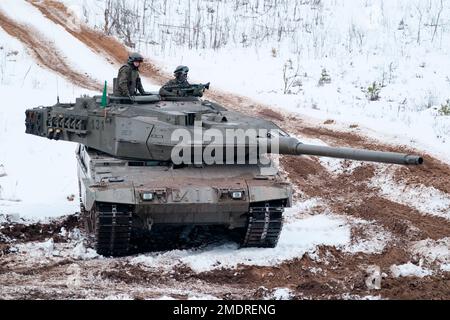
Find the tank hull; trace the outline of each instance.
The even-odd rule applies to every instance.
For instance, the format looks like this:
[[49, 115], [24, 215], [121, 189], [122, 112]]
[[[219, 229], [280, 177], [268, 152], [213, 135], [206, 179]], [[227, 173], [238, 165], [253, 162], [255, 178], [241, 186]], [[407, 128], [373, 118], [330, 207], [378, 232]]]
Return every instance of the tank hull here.
[[[245, 231], [249, 226], [249, 218], [254, 208], [274, 207], [279, 214], [276, 234], [276, 241], [281, 229], [281, 215], [284, 208], [291, 205], [292, 197], [291, 185], [281, 179], [276, 166], [244, 165], [217, 165], [198, 167], [190, 166], [178, 168], [162, 163], [148, 163], [116, 158], [80, 144], [76, 152], [78, 163], [78, 175], [81, 206], [86, 218], [90, 220], [90, 231], [100, 237], [95, 226], [99, 220], [99, 210], [106, 208], [112, 214], [113, 208], [125, 208], [124, 216], [130, 214], [129, 227], [134, 230], [147, 231], [151, 234], [152, 228], [157, 225], [195, 226], [200, 225], [223, 225], [230, 229], [244, 229], [243, 241], [245, 237]], [[97, 249], [99, 253], [107, 255], [121, 255], [115, 251], [101, 250]], [[276, 242], [272, 241], [273, 245], [268, 245], [263, 241], [261, 247], [275, 246]], [[243, 242], [244, 246], [259, 246], [253, 245]]]

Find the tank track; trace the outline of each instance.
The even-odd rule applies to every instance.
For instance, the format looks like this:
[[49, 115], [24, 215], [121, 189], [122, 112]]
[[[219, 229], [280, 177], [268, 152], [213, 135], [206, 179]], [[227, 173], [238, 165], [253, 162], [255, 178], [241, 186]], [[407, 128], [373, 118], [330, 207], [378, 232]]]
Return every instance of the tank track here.
[[95, 233], [95, 247], [98, 254], [105, 256], [126, 256], [130, 248], [130, 242], [132, 226], [132, 206], [120, 204], [113, 204], [97, 203], [95, 210], [95, 214], [91, 216], [91, 219], [96, 219], [93, 222]]
[[263, 206], [258, 206], [250, 207], [247, 228], [244, 238], [241, 244], [242, 248], [251, 247], [272, 248], [276, 247], [282, 228], [283, 223], [282, 220], [283, 207], [273, 206], [269, 203], [267, 203]]

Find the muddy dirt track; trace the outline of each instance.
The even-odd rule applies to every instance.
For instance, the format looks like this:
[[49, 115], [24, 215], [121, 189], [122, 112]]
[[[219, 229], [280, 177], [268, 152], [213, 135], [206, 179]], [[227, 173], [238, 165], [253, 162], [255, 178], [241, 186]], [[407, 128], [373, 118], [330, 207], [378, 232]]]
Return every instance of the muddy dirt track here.
[[[431, 156], [425, 155], [425, 165], [418, 167], [406, 167], [371, 164], [361, 164], [353, 168], [350, 162], [341, 162], [338, 173], [315, 157], [282, 157], [281, 166], [298, 191], [296, 200], [320, 199], [322, 204], [315, 209], [319, 213], [327, 210], [349, 219], [368, 221], [380, 231], [391, 235], [380, 252], [350, 253], [334, 247], [319, 246], [314, 253], [270, 267], [239, 266], [235, 269], [222, 269], [206, 272], [196, 272], [183, 265], [167, 270], [144, 267], [130, 263], [132, 258], [108, 259], [83, 259], [63, 252], [72, 252], [75, 240], [60, 234], [61, 226], [70, 231], [78, 225], [72, 218], [43, 225], [4, 224], [0, 232], [7, 241], [0, 242], [0, 288], [5, 298], [132, 298], [137, 299], [167, 296], [182, 299], [192, 297], [192, 292], [201, 297], [210, 295], [224, 299], [258, 299], [270, 297], [276, 288], [290, 288], [293, 298], [302, 299], [359, 298], [369, 296], [393, 299], [450, 299], [450, 273], [436, 261], [427, 259], [414, 252], [415, 245], [430, 241], [438, 244], [450, 237], [450, 221], [431, 212], [425, 212], [412, 203], [399, 201], [383, 194], [381, 186], [373, 182], [379, 178], [390, 177], [394, 184], [408, 193], [417, 188], [436, 190], [446, 197], [450, 195], [450, 166]], [[344, 131], [331, 130], [333, 120], [323, 124], [309, 122], [296, 115], [272, 108], [242, 96], [213, 90], [208, 93], [208, 97], [232, 109], [270, 119], [292, 134], [304, 139], [317, 139], [329, 145], [392, 151], [423, 153], [406, 147], [387, 144], [360, 135], [357, 127]], [[36, 1], [28, 0], [49, 19], [62, 26], [73, 36], [118, 65], [126, 61], [127, 49], [115, 39], [76, 23], [64, 5], [52, 0]], [[39, 63], [56, 72], [64, 75], [75, 84], [97, 90], [100, 85], [73, 71], [58, 55], [57, 49], [35, 34], [31, 37], [26, 26], [18, 25], [0, 11], [0, 27], [26, 45]], [[54, 246], [63, 254], [49, 257], [44, 254], [31, 259], [29, 255], [11, 252], [10, 248], [17, 245], [26, 247], [37, 241], [45, 241], [49, 238], [54, 239]], [[396, 277], [391, 275], [390, 266], [409, 263], [428, 267], [433, 273], [423, 277], [412, 276]], [[160, 84], [170, 77], [148, 60], [141, 73]], [[371, 289], [367, 282], [369, 266], [377, 266], [384, 273], [381, 289]], [[371, 241], [375, 235], [356, 222], [351, 229], [354, 242]], [[58, 63], [50, 66], [45, 64], [48, 56], [54, 57]]]

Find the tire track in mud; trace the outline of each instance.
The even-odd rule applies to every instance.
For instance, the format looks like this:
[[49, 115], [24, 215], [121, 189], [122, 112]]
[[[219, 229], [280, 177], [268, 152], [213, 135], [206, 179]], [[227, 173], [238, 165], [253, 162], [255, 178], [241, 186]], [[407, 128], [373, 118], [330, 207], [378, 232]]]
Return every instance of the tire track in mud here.
[[[424, 164], [420, 166], [396, 166], [395, 179], [402, 180], [408, 184], [421, 184], [428, 187], [433, 187], [445, 193], [450, 194], [450, 165], [443, 162], [425, 153], [424, 156]], [[365, 138], [357, 134], [349, 132], [340, 132], [320, 127], [307, 127], [303, 128], [297, 128], [297, 133], [310, 137], [314, 137], [320, 139], [333, 145], [346, 146], [359, 148], [376, 149], [394, 152], [415, 153], [423, 154], [423, 152], [406, 147], [396, 146], [385, 144]]]
[[[411, 258], [407, 248], [411, 242], [428, 238], [439, 239], [450, 235], [450, 222], [441, 218], [421, 215], [416, 209], [386, 199], [378, 195], [376, 188], [369, 187], [367, 183], [376, 173], [374, 165], [365, 164], [351, 172], [333, 176], [315, 157], [282, 157], [281, 164], [290, 179], [301, 191], [308, 198], [320, 197], [336, 213], [367, 220], [373, 220], [395, 236], [393, 243], [389, 243], [382, 254], [346, 254], [334, 248], [317, 248], [320, 253], [331, 252], [335, 259], [334, 267], [328, 267], [305, 256], [299, 260], [287, 261], [277, 266], [271, 267], [242, 266], [238, 268], [238, 277], [235, 270], [226, 269], [197, 274], [188, 270], [184, 270], [184, 277], [179, 281], [200, 280], [207, 284], [219, 284], [224, 286], [224, 290], [233, 291], [240, 287], [249, 299], [248, 292], [253, 292], [253, 298], [261, 298], [258, 287], [262, 284], [269, 288], [280, 286], [287, 286], [298, 293], [317, 298], [338, 297], [344, 293], [369, 294], [363, 281], [367, 275], [361, 269], [361, 265], [374, 264], [381, 266], [384, 270], [393, 264], [407, 263]], [[286, 130], [293, 134], [321, 140], [333, 146], [344, 146], [402, 152], [418, 152], [405, 147], [388, 145], [362, 136], [356, 133], [337, 131], [305, 122], [301, 117], [254, 101], [246, 97], [217, 90], [212, 90], [207, 93], [208, 97], [227, 107], [253, 116], [257, 114], [276, 123]], [[113, 63], [121, 64], [125, 62], [128, 54], [127, 48], [114, 38], [105, 36], [82, 24], [72, 23], [74, 18], [63, 4], [52, 0], [37, 1], [27, 0], [42, 12], [50, 20], [62, 26], [72, 35], [87, 45], [95, 52], [106, 55]], [[448, 278], [439, 278], [434, 276], [421, 279], [389, 278], [380, 294], [385, 297], [394, 298], [432, 298], [448, 296]], [[397, 180], [411, 185], [420, 184], [435, 188], [450, 195], [450, 166], [433, 157], [425, 155], [425, 165], [418, 167], [396, 167], [394, 176]], [[170, 78], [149, 60], [143, 66], [142, 74], [161, 84]], [[324, 268], [327, 274], [314, 274], [307, 269], [311, 266]], [[116, 274], [108, 274], [110, 280], [121, 276]], [[274, 277], [269, 274], [281, 275]]]
[[281, 163], [289, 178], [295, 185], [300, 186], [303, 193], [311, 198], [318, 197], [322, 198], [335, 213], [347, 215], [366, 220], [376, 221], [399, 238], [408, 242], [422, 240], [429, 238], [436, 240], [450, 235], [450, 221], [443, 218], [422, 214], [418, 210], [402, 204], [397, 203], [379, 196], [376, 188], [369, 187], [366, 182], [376, 175], [374, 166], [365, 164], [357, 168], [351, 173], [333, 175], [321, 168], [321, 164], [314, 160], [309, 158], [294, 159], [283, 156]]
[[51, 70], [71, 82], [83, 88], [93, 90], [102, 90], [102, 85], [88, 76], [77, 72], [70, 67], [64, 60], [58, 52], [57, 48], [48, 40], [36, 30], [30, 26], [18, 23], [7, 16], [4, 12], [0, 10], [0, 27], [7, 33], [21, 42], [33, 56], [39, 65]]

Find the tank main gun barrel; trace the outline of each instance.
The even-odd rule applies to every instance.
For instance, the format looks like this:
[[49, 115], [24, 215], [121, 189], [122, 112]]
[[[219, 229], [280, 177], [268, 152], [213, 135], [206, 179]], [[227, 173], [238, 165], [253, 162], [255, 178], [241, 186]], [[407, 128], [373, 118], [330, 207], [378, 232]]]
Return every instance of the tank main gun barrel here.
[[[350, 148], [341, 148], [303, 144], [295, 138], [279, 137], [279, 153], [289, 155], [308, 155], [328, 157], [364, 161], [387, 163], [405, 165], [419, 165], [423, 163], [423, 158], [419, 156], [392, 152], [388, 152], [374, 151]], [[268, 145], [269, 152], [271, 152], [270, 145]]]

